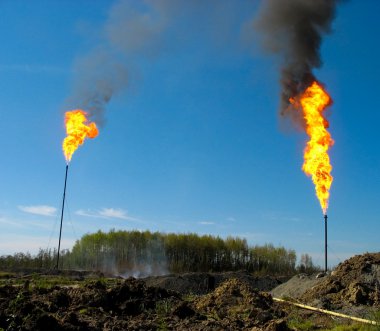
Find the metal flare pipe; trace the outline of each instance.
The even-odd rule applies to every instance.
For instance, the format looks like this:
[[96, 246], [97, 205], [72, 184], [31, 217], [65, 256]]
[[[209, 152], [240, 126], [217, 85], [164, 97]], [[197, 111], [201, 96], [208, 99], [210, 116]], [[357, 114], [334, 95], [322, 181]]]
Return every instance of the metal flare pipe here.
[[68, 168], [68, 164], [66, 165], [65, 176], [64, 187], [62, 204], [61, 215], [60, 226], [59, 239], [57, 255], [57, 259], [55, 269], [58, 269], [59, 267], [60, 248], [62, 231], [63, 218], [64, 212], [65, 200], [66, 188], [67, 180]]

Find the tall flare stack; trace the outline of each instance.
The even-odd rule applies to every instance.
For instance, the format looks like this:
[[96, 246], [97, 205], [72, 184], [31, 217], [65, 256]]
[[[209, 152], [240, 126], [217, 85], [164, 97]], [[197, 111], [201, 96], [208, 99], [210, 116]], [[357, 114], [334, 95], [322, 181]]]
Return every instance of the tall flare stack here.
[[327, 273], [327, 258], [328, 260], [327, 253], [327, 246], [328, 248], [327, 243], [327, 218], [328, 220], [327, 214], [324, 215], [325, 227], [325, 273]]
[[263, 0], [260, 13], [254, 23], [255, 27], [261, 34], [264, 48], [279, 57], [281, 62], [281, 97], [280, 112], [281, 116], [290, 118], [297, 127], [303, 129], [309, 138], [304, 151], [304, 160], [302, 168], [306, 175], [311, 177], [315, 187], [316, 194], [324, 216], [325, 230], [325, 272], [327, 272], [327, 209], [329, 205], [330, 189], [333, 179], [331, 174], [332, 168], [328, 151], [334, 142], [328, 130], [329, 124], [325, 116], [325, 109], [332, 104], [332, 99], [323, 86], [314, 75], [313, 70], [320, 67], [322, 63], [320, 52], [320, 48], [323, 36], [331, 32], [331, 27], [336, 11], [337, 4], [344, 0]]
[[59, 240], [57, 254], [57, 259], [55, 268], [58, 269], [59, 267], [60, 250], [62, 231], [63, 218], [64, 212], [65, 202], [66, 188], [67, 180], [68, 168], [68, 164], [66, 164], [65, 178], [64, 183], [64, 187], [62, 203], [61, 215], [60, 224]]
[[89, 122], [87, 118], [87, 113], [82, 110], [78, 109], [77, 110], [69, 111], [65, 113], [65, 123], [67, 136], [65, 138], [62, 145], [63, 150], [66, 161], [65, 176], [62, 205], [61, 214], [60, 227], [58, 248], [56, 266], [54, 267], [58, 270], [59, 266], [60, 250], [62, 233], [62, 229], [64, 212], [66, 192], [66, 188], [68, 171], [69, 164], [71, 160], [73, 154], [79, 146], [83, 144], [86, 138], [95, 138], [98, 134], [98, 130], [96, 124], [93, 122]]

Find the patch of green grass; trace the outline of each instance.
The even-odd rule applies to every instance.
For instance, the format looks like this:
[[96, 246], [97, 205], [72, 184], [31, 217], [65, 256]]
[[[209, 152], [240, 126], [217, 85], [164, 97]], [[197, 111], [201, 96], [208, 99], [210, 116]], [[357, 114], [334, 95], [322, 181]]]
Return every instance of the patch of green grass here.
[[169, 330], [166, 322], [164, 319], [160, 319], [159, 324], [157, 328], [158, 331], [165, 331]]
[[37, 288], [51, 288], [52, 286], [51, 281], [48, 280], [48, 278], [39, 276], [38, 274], [33, 274], [32, 277], [32, 284]]
[[380, 330], [380, 310], [376, 310], [378, 311], [375, 311], [369, 314], [368, 319], [376, 322], [378, 324], [375, 326], [371, 326], [372, 328], [372, 330]]
[[300, 318], [296, 317], [290, 319], [287, 324], [290, 329], [294, 330], [305, 331], [309, 330], [313, 330], [317, 329], [314, 324], [311, 320], [304, 320]]
[[82, 315], [87, 313], [88, 311], [88, 309], [87, 308], [83, 308], [79, 310], [78, 313]]
[[167, 300], [162, 300], [158, 302], [157, 301], [155, 308], [156, 313], [159, 317], [163, 317], [167, 316], [170, 312], [171, 308], [171, 305], [169, 301]]
[[182, 296], [182, 299], [185, 301], [190, 302], [194, 302], [196, 298], [200, 297], [199, 296], [195, 294], [191, 293], [187, 294], [186, 294]]
[[10, 302], [9, 306], [11, 309], [15, 309], [21, 304], [22, 304], [23, 301], [24, 303], [24, 299], [25, 299], [23, 294], [21, 290], [14, 299]]
[[[16, 274], [17, 273], [11, 272], [0, 271], [0, 278], [5, 278], [14, 277]], [[0, 327], [0, 331], [2, 330]]]
[[[300, 331], [314, 330], [327, 331], [380, 331], [380, 323], [379, 326], [361, 323], [345, 324], [344, 325], [341, 321], [340, 324], [334, 324], [330, 326], [324, 326], [323, 330], [320, 325], [318, 326], [312, 319], [304, 318], [295, 314], [288, 320], [287, 324], [290, 329]], [[346, 323], [350, 323], [348, 320]]]
[[0, 271], [0, 286], [9, 285], [16, 286], [25, 287], [26, 282], [29, 282], [29, 286], [25, 289], [50, 289], [56, 286], [86, 286], [86, 285], [99, 283], [105, 286], [111, 286], [119, 284], [121, 280], [115, 279], [106, 278], [104, 277], [83, 279], [73, 278], [69, 276], [61, 275], [50, 275], [35, 273], [23, 276], [17, 276], [17, 273], [9, 277], [5, 275], [12, 274]]
[[380, 331], [380, 311], [375, 311], [370, 313], [369, 313], [366, 319], [373, 321], [377, 323], [377, 325], [366, 324], [362, 323], [355, 323], [348, 325], [337, 325], [330, 329], [323, 331]]
[[157, 330], [161, 331], [165, 331], [168, 330], [168, 327], [165, 319], [170, 313], [172, 307], [171, 303], [167, 300], [162, 300], [158, 302], [157, 301], [155, 308], [155, 312], [157, 315], [158, 319], [158, 323]]
[[370, 326], [365, 325], [361, 324], [353, 324], [349, 325], [338, 325], [330, 329], [322, 330], [325, 331], [367, 331], [372, 330]]

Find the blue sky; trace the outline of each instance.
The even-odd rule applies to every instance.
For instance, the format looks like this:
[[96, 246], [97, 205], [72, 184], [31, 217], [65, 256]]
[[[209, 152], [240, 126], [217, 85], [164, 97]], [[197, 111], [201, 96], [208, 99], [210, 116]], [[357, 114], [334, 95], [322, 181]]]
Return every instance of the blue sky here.
[[[105, 44], [105, 36], [119, 5], [127, 9], [130, 23], [124, 39], [127, 55], [122, 60], [128, 72], [128, 84], [115, 95], [107, 106], [99, 136], [86, 142], [74, 155], [69, 170], [62, 247], [68, 248], [85, 233], [113, 229], [134, 229], [169, 232], [195, 232], [203, 234], [242, 236], [252, 245], [270, 243], [310, 254], [316, 263], [323, 264], [323, 216], [311, 180], [301, 171], [303, 148], [307, 137], [279, 119], [279, 63], [273, 56], [263, 53], [250, 23], [257, 13], [260, 1], [253, 0], [196, 2], [187, 9], [180, 6], [187, 2], [178, 1], [176, 6], [162, 6], [158, 12], [150, 12], [143, 2], [127, 1], [76, 1], [0, 1], [0, 44], [0, 140], [3, 153], [0, 165], [0, 255], [57, 246], [65, 166], [60, 144], [65, 136], [63, 116], [72, 95], [81, 72], [77, 65], [89, 54]], [[347, 2], [339, 6], [332, 34], [325, 37], [321, 51], [324, 65], [314, 73], [325, 85], [335, 102], [329, 112], [330, 130], [335, 142], [330, 154], [334, 178], [328, 212], [330, 264], [335, 264], [354, 254], [379, 250], [380, 208], [379, 88], [380, 83], [378, 1]], [[133, 23], [142, 18], [151, 30]]]

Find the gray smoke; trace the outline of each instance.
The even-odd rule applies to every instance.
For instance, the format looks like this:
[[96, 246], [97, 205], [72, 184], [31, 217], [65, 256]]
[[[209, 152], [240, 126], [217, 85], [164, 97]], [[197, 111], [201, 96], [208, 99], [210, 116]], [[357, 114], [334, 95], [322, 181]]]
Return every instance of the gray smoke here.
[[110, 10], [107, 22], [99, 33], [97, 46], [76, 61], [74, 68], [74, 81], [71, 95], [66, 101], [66, 107], [70, 109], [75, 108], [81, 108], [89, 113], [89, 117], [100, 125], [104, 124], [104, 111], [113, 96], [125, 88], [128, 84], [131, 64], [137, 56], [141, 58], [150, 57], [159, 51], [162, 34], [166, 27], [168, 20], [168, 16], [172, 13], [167, 8], [168, 0], [148, 0], [139, 2], [138, 7], [134, 2], [123, 0], [115, 3]]
[[[160, 54], [170, 52], [173, 47], [180, 47], [190, 38], [198, 38], [197, 33], [212, 34], [212, 41], [220, 39], [225, 43], [226, 35], [226, 26], [233, 23], [233, 4], [226, 0], [212, 0], [208, 1], [198, 0], [143, 0], [139, 1], [119, 0], [111, 7], [106, 23], [98, 33], [97, 46], [78, 59], [74, 68], [74, 79], [72, 92], [65, 105], [66, 109], [81, 108], [88, 112], [90, 118], [100, 125], [104, 123], [104, 112], [107, 105], [114, 96], [127, 87], [130, 80], [131, 71], [135, 71], [141, 61], [154, 59]], [[198, 26], [194, 29], [188, 29], [194, 22], [196, 17]], [[174, 25], [176, 29], [168, 29]]]
[[91, 53], [77, 61], [75, 70], [76, 78], [74, 82], [73, 91], [71, 95], [66, 102], [68, 109], [79, 108], [88, 112], [90, 118], [98, 124], [102, 125], [104, 121], [104, 109], [115, 93], [127, 85], [128, 74], [125, 65], [116, 61], [109, 55], [107, 51], [100, 50], [95, 53]]
[[289, 102], [289, 98], [294, 97], [303, 92], [312, 81], [316, 79], [313, 73], [313, 69], [318, 68], [322, 65], [320, 53], [320, 48], [323, 35], [327, 34], [331, 32], [331, 25], [336, 13], [336, 7], [340, 0], [263, 0], [261, 9], [259, 15], [254, 23], [256, 29], [260, 32], [263, 39], [263, 45], [266, 50], [279, 56], [281, 60], [281, 84], [282, 88], [281, 103], [281, 115], [286, 115], [290, 116], [299, 123], [303, 123], [302, 116], [293, 108]]

